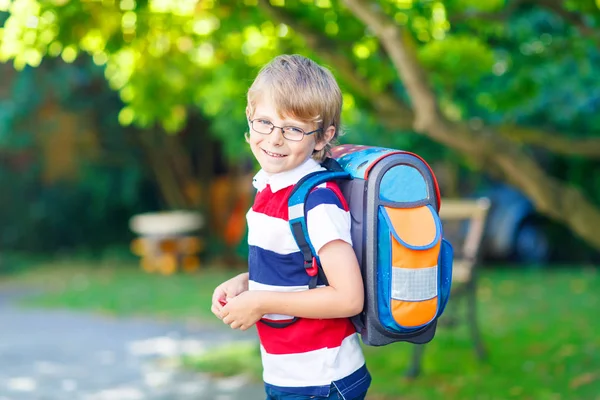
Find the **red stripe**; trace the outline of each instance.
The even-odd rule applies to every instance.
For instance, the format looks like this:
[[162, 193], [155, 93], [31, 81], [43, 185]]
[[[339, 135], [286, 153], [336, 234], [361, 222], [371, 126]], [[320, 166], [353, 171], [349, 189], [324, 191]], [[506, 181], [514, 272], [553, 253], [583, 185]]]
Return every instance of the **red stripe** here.
[[253, 211], [264, 214], [271, 217], [282, 219], [288, 222], [288, 198], [294, 186], [293, 185], [278, 191], [276, 193], [272, 193], [270, 185], [267, 185], [263, 190], [257, 193], [252, 209]]
[[337, 184], [333, 182], [327, 182], [326, 187], [327, 188], [333, 191], [339, 199], [344, 209], [344, 211], [349, 211], [349, 207], [347, 202], [341, 190]]
[[437, 212], [439, 213], [441, 205], [441, 198], [439, 186], [435, 175], [432, 169], [428, 163], [420, 156], [414, 153], [406, 151], [396, 151], [387, 153], [372, 161], [365, 171], [364, 176], [364, 180], [368, 179], [369, 173], [374, 166], [382, 159], [393, 154], [406, 154], [414, 156], [419, 159], [423, 162], [430, 172], [432, 177], [436, 200], [437, 200]]
[[429, 170], [431, 174], [433, 180], [433, 184], [435, 192], [437, 203], [437, 212], [439, 213], [441, 206], [441, 196], [439, 187], [436, 176], [435, 175], [432, 168], [430, 166], [422, 157], [414, 153], [405, 151], [404, 153], [415, 156], [423, 162]]
[[355, 333], [355, 329], [350, 320], [346, 318], [340, 319], [310, 319], [300, 318], [296, 323], [284, 328], [274, 328], [261, 323], [260, 321], [256, 324], [261, 343], [268, 354], [292, 354], [303, 353], [324, 348], [335, 348], [340, 346], [345, 338]]
[[[268, 184], [263, 190], [257, 193], [252, 209], [253, 211], [264, 214], [268, 216], [289, 221], [288, 210], [288, 200], [294, 185], [288, 187], [278, 191], [276, 193], [272, 193], [271, 188]], [[340, 200], [341, 203], [345, 211], [349, 211], [348, 204], [337, 184], [333, 182], [326, 182], [326, 188], [332, 190]]]
[[404, 153], [401, 151], [395, 151], [387, 153], [386, 153], [382, 155], [370, 163], [368, 167], [366, 169], [364, 175], [364, 179], [367, 180], [370, 172], [373, 167], [382, 159], [394, 154], [399, 154]]

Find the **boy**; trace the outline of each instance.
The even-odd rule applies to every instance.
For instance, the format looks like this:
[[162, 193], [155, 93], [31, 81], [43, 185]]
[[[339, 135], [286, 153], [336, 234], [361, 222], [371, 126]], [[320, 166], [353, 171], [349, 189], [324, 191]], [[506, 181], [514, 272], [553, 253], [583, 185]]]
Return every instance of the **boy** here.
[[[335, 184], [327, 183], [318, 187], [309, 195], [305, 205], [308, 233], [329, 283], [309, 290], [310, 277], [305, 270], [303, 258], [289, 228], [287, 201], [293, 187], [303, 176], [323, 168], [318, 163], [324, 159], [339, 132], [342, 101], [341, 92], [331, 72], [306, 58], [296, 55], [284, 55], [275, 58], [261, 70], [248, 92], [247, 117], [250, 129], [246, 139], [261, 168], [253, 182], [258, 191], [253, 205], [247, 214], [249, 251], [249, 271], [226, 281], [215, 289], [212, 301], [212, 312], [231, 328], [245, 330], [256, 324], [260, 340], [267, 400], [321, 398], [355, 400], [364, 399], [371, 380], [367, 370], [357, 334], [349, 318], [362, 310], [364, 298], [362, 279], [350, 236], [350, 216], [346, 202]], [[289, 323], [296, 316], [296, 322]]]

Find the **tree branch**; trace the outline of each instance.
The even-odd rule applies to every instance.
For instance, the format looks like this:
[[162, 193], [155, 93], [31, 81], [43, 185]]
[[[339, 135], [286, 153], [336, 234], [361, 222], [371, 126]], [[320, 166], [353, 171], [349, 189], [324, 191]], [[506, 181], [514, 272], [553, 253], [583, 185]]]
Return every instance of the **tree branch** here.
[[583, 18], [582, 14], [574, 11], [566, 10], [563, 6], [563, 1], [559, 0], [539, 0], [536, 4], [553, 12], [561, 17], [567, 22], [575, 26], [584, 37], [592, 38], [596, 40], [600, 39], [600, 37], [597, 30], [592, 27], [588, 26]]
[[376, 34], [389, 55], [411, 97], [415, 115], [415, 129], [437, 141], [498, 168], [508, 180], [525, 193], [535, 205], [539, 212], [564, 223], [585, 240], [596, 248], [600, 248], [600, 211], [577, 189], [561, 182], [546, 174], [540, 166], [513, 143], [487, 128], [480, 131], [474, 131], [463, 123], [451, 123], [439, 110], [435, 95], [431, 89], [423, 69], [418, 62], [414, 42], [408, 32], [402, 30], [376, 5], [364, 0], [343, 0], [348, 8]]
[[592, 27], [588, 26], [581, 13], [564, 9], [562, 0], [514, 0], [509, 2], [505, 8], [496, 12], [468, 12], [454, 15], [448, 18], [451, 24], [461, 23], [471, 19], [475, 19], [487, 21], [504, 21], [510, 18], [521, 6], [528, 5], [544, 8], [554, 13], [559, 16], [565, 21], [571, 24], [578, 29], [582, 36], [596, 40], [600, 40], [600, 35], [598, 31]]
[[[356, 94], [368, 100], [372, 110], [377, 114], [384, 126], [391, 129], [408, 130], [413, 128], [414, 113], [404, 102], [396, 97], [391, 91], [377, 92], [370, 87], [367, 81], [358, 75], [355, 68], [346, 55], [339, 54], [339, 44], [328, 38], [321, 33], [305, 26], [295, 17], [286, 12], [284, 8], [272, 6], [268, 0], [259, 0], [259, 6], [272, 20], [282, 22], [304, 37], [311, 48], [327, 63], [333, 67], [336, 73], [347, 86]], [[508, 137], [522, 144], [531, 144], [559, 154], [584, 156], [594, 158], [600, 158], [600, 139], [570, 139], [556, 135], [549, 140], [547, 133], [543, 131], [511, 126], [500, 128], [501, 132], [505, 132]], [[512, 8], [532, 0], [517, 0], [510, 3]]]
[[390, 93], [381, 93], [372, 89], [368, 82], [357, 74], [356, 69], [346, 54], [339, 54], [339, 44], [320, 33], [303, 25], [298, 19], [285, 11], [283, 7], [275, 7], [271, 5], [269, 0], [259, 0], [258, 4], [261, 8], [272, 20], [279, 21], [287, 25], [303, 37], [311, 48], [328, 64], [334, 67], [336, 73], [342, 81], [352, 88], [352, 92], [368, 101], [372, 109], [379, 115], [385, 115], [387, 120], [391, 122], [396, 129], [411, 129], [413, 114], [411, 109]]
[[566, 137], [564, 134], [552, 133], [535, 129], [520, 126], [506, 125], [497, 128], [497, 131], [507, 138], [517, 143], [535, 146], [549, 151], [556, 154], [560, 154], [570, 156], [577, 156], [586, 157], [592, 159], [600, 159], [600, 138], [596, 137], [579, 138], [575, 139]]
[[475, 19], [487, 21], [497, 21], [501, 22], [511, 17], [516, 10], [523, 5], [536, 3], [532, 0], [512, 0], [500, 11], [493, 12], [483, 11], [467, 12], [454, 15], [448, 18], [451, 24], [465, 22], [466, 20]]

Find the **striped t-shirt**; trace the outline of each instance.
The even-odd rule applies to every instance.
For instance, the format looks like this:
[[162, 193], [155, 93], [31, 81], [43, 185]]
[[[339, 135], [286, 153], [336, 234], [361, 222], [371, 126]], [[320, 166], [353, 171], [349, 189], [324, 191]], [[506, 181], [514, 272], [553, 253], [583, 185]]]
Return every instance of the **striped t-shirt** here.
[[[296, 322], [284, 328], [273, 328], [259, 321], [256, 325], [260, 339], [263, 368], [263, 376], [266, 386], [286, 392], [315, 396], [327, 396], [333, 383], [346, 398], [351, 399], [365, 392], [369, 387], [371, 378], [367, 370], [356, 330], [348, 318], [334, 319], [311, 319], [301, 318]], [[310, 159], [295, 169], [270, 176], [261, 170], [255, 177], [253, 182], [258, 191], [253, 205], [247, 214], [249, 251], [249, 290], [266, 290], [288, 292], [307, 290], [310, 278], [305, 271], [303, 257], [294, 239], [289, 225], [287, 201], [295, 183], [309, 173], [323, 169], [316, 161]], [[329, 182], [319, 186], [309, 194], [305, 208], [309, 236], [317, 253], [326, 244], [334, 240], [342, 240], [351, 244], [350, 229], [350, 216], [347, 205], [337, 185]], [[264, 319], [280, 321], [289, 320], [291, 316], [268, 314]], [[333, 268], [349, 268], [345, 265], [337, 265]]]

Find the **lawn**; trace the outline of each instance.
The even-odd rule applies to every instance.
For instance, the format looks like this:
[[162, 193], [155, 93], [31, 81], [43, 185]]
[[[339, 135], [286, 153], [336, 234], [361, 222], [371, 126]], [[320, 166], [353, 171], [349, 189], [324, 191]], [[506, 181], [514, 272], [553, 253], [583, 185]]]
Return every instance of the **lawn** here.
[[[442, 328], [426, 348], [422, 375], [413, 381], [403, 378], [411, 351], [411, 345], [395, 344], [380, 348], [365, 347], [368, 365], [373, 375], [373, 384], [369, 398], [404, 399], [600, 399], [600, 273], [594, 269], [571, 268], [544, 271], [484, 270], [481, 275], [479, 291], [479, 315], [485, 342], [489, 352], [489, 359], [481, 364], [475, 359], [465, 326], [460, 325], [454, 329]], [[69, 264], [53, 264], [13, 276], [1, 284], [24, 284], [41, 286], [48, 292], [26, 300], [26, 306], [47, 307], [65, 307], [121, 315], [148, 315], [169, 318], [193, 318], [213, 324], [218, 322], [210, 315], [209, 306], [212, 289], [221, 281], [235, 272], [215, 268], [206, 270], [201, 274], [164, 277], [143, 274], [134, 268], [92, 267]], [[202, 358], [186, 360], [189, 367], [224, 375], [246, 372], [260, 380], [260, 365], [256, 345], [237, 344], [235, 348], [218, 349]]]
[[216, 320], [210, 311], [212, 291], [219, 283], [237, 273], [223, 268], [213, 268], [204, 270], [202, 274], [165, 276], [142, 273], [135, 264], [118, 264], [102, 263], [65, 261], [44, 264], [4, 277], [0, 276], [0, 284], [24, 285], [42, 291], [40, 295], [26, 298], [22, 302], [24, 306], [43, 308], [65, 308], [90, 311], [117, 316], [128, 316], [132, 315], [147, 316], [170, 319], [199, 319], [210, 322]]

